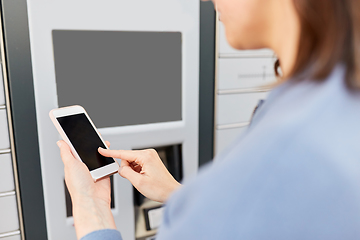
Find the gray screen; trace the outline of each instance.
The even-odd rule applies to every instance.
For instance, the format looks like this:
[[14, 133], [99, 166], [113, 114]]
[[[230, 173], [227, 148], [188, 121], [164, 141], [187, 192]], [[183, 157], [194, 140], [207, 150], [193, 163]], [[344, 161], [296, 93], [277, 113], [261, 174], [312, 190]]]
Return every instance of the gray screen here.
[[112, 31], [90, 31], [52, 30], [53, 40], [56, 80], [59, 107], [79, 104], [84, 107], [98, 128], [173, 121], [182, 120], [181, 96], [182, 92], [181, 75], [182, 61], [181, 32], [134, 32]]

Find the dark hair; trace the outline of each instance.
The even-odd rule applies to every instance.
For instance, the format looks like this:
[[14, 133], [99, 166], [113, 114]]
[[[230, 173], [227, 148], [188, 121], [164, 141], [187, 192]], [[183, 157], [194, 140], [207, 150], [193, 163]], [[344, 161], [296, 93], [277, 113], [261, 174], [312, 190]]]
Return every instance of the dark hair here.
[[[360, 90], [360, 0], [293, 0], [297, 12], [300, 20], [301, 29], [299, 47], [296, 60], [290, 76], [302, 79], [309, 77], [316, 81], [322, 81], [329, 75], [337, 64], [342, 63], [346, 66], [346, 84], [349, 89], [354, 90]], [[275, 65], [276, 70], [282, 62], [277, 62]]]

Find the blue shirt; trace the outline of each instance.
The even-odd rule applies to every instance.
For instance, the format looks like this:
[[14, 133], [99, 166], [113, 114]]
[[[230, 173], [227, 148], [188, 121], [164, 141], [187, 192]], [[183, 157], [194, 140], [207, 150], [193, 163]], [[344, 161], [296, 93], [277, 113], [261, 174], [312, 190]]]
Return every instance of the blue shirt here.
[[[324, 239], [328, 240], [337, 239], [360, 239], [360, 94], [348, 91], [344, 83], [344, 69], [339, 65], [323, 83], [306, 80], [302, 81], [291, 80], [284, 83], [273, 90], [266, 101], [257, 112], [249, 129], [233, 143], [231, 147], [218, 156], [214, 163], [203, 168], [197, 176], [184, 184], [182, 188], [173, 194], [167, 204], [162, 225], [159, 230], [157, 240], [240, 239], [253, 240]], [[86, 236], [81, 240], [110, 239], [122, 239], [117, 231], [101, 230], [101, 237]]]

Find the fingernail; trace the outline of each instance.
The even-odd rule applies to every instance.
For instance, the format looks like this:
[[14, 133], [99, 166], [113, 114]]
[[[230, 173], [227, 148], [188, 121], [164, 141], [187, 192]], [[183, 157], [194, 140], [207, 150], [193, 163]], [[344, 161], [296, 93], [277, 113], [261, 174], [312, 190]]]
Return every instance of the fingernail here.
[[56, 144], [59, 146], [57, 147], [61, 147], [61, 142], [59, 141], [58, 140]]

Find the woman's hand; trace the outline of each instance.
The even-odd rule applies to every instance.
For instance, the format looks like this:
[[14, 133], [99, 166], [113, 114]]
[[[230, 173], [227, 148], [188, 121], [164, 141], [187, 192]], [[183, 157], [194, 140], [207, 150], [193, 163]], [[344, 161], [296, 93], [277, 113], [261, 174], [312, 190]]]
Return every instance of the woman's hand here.
[[99, 153], [107, 157], [111, 157], [121, 159], [121, 165], [119, 170], [119, 174], [130, 181], [136, 189], [149, 199], [160, 202], [165, 202], [174, 190], [181, 186], [172, 176], [168, 171], [159, 157], [156, 151], [152, 149], [135, 151], [127, 150], [112, 150], [99, 148]]
[[86, 165], [74, 157], [68, 145], [63, 141], [59, 141], [58, 144], [64, 165], [65, 179], [66, 184], [72, 199], [74, 223], [78, 239], [93, 231], [103, 229], [117, 229], [111, 211], [110, 202], [111, 204], [111, 194], [110, 181], [109, 177], [100, 180], [95, 183]]

